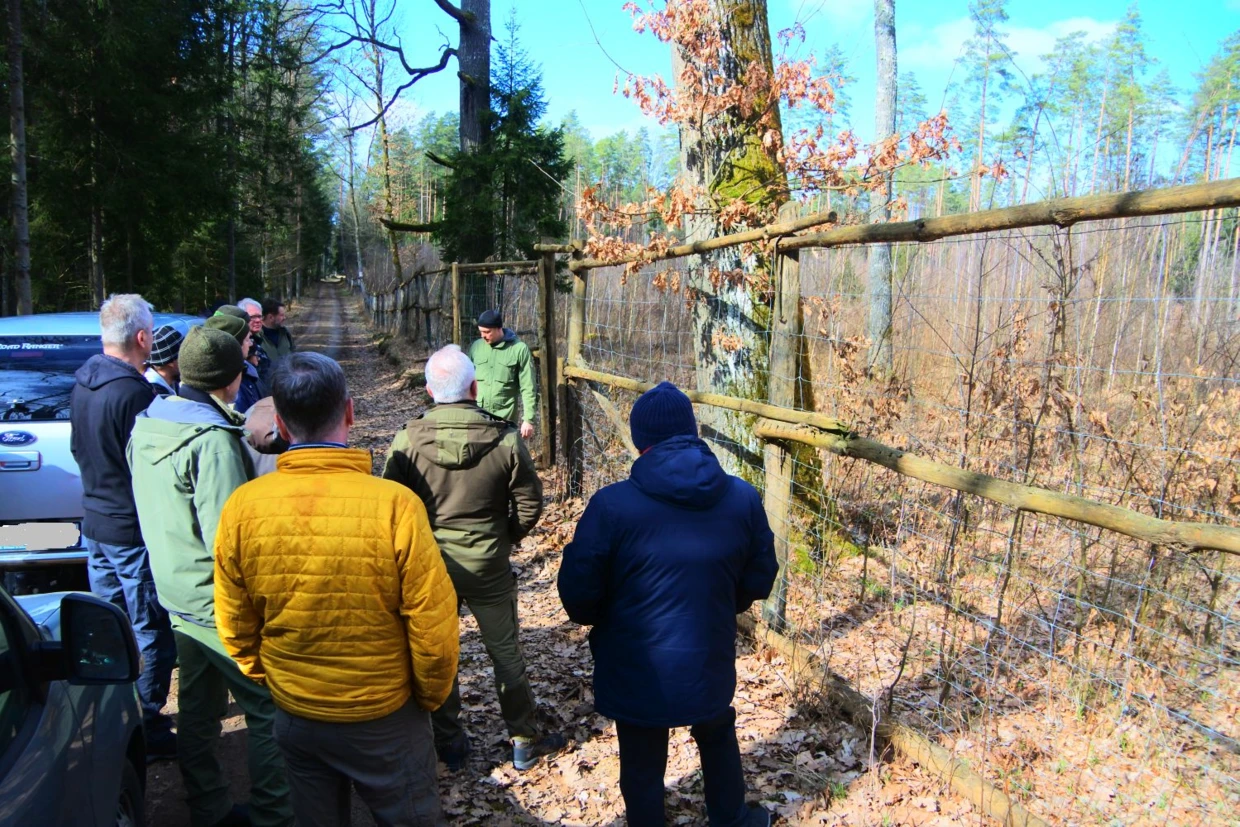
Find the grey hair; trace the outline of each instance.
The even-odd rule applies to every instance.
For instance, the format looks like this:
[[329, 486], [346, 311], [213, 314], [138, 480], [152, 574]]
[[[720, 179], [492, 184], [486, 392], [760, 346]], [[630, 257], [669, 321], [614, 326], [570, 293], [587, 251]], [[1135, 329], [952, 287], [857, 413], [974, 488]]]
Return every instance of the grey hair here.
[[280, 361], [272, 375], [271, 386], [276, 411], [287, 426], [294, 444], [320, 441], [333, 432], [344, 417], [349, 398], [345, 376], [339, 364], [323, 354], [308, 351], [290, 354]]
[[103, 345], [128, 350], [134, 346], [137, 333], [143, 330], [152, 331], [154, 323], [151, 305], [138, 294], [114, 294], [101, 304], [100, 313], [101, 336]]
[[459, 346], [452, 344], [444, 347], [432, 355], [426, 363], [425, 372], [427, 386], [435, 402], [439, 404], [443, 404], [462, 401], [470, 398], [470, 389], [475, 379], [476, 372], [474, 364], [462, 351]]
[[257, 311], [259, 315], [262, 315], [262, 306], [260, 302], [251, 298], [247, 297], [238, 301], [236, 306], [240, 309], [244, 311], [249, 315], [250, 311], [248, 308], [250, 306], [254, 307]]

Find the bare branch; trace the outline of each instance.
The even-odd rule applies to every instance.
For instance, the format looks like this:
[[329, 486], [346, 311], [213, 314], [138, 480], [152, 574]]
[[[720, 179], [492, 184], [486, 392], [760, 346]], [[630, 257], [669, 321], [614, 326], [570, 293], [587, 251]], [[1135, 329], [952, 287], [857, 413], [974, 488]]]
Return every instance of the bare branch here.
[[433, 162], [441, 166], [451, 169], [455, 169], [456, 164], [430, 151], [425, 151], [426, 157]]
[[446, 48], [442, 54], [436, 66], [409, 70], [411, 76], [409, 80], [398, 87], [379, 113], [364, 123], [348, 127], [347, 131], [351, 134], [359, 131], [376, 123], [383, 118], [402, 92], [424, 77], [443, 70], [447, 65], [449, 59], [456, 54], [456, 49]]
[[437, 6], [459, 23], [466, 24], [472, 24], [475, 20], [473, 13], [467, 13], [455, 6], [445, 0], [434, 0]]

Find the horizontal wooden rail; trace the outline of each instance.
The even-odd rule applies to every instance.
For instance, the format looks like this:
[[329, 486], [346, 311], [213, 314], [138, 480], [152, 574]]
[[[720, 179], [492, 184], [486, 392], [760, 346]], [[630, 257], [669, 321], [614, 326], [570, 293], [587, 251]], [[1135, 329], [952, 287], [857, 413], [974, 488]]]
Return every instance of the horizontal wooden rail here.
[[[812, 412], [798, 411], [741, 398], [689, 389], [682, 389], [691, 401], [778, 420], [790, 423], [811, 425], [823, 430], [847, 434], [847, 426], [839, 420]], [[654, 388], [654, 384], [586, 368], [578, 365], [567, 364], [563, 372], [565, 377], [593, 381], [619, 388], [641, 393]]]
[[772, 418], [758, 421], [753, 431], [760, 439], [794, 441], [826, 449], [842, 456], [863, 459], [909, 477], [971, 494], [1021, 510], [1087, 523], [1155, 544], [1191, 551], [1213, 550], [1240, 555], [1240, 529], [1218, 525], [1167, 520], [1140, 513], [1131, 509], [1096, 502], [1077, 496], [1013, 482], [937, 462], [857, 436], [792, 425]]
[[472, 263], [459, 265], [459, 271], [463, 273], [483, 272], [488, 270], [511, 269], [519, 268], [522, 269], [536, 269], [539, 265], [538, 260], [524, 260], [520, 261], [505, 261]]
[[753, 639], [779, 651], [795, 670], [820, 672], [824, 692], [864, 732], [873, 733], [880, 739], [891, 744], [896, 750], [947, 782], [955, 792], [1006, 827], [1050, 827], [1045, 821], [1032, 813], [970, 768], [966, 762], [911, 728], [899, 722], [880, 718], [876, 725], [870, 701], [851, 686], [847, 680], [831, 671], [807, 648], [754, 621], [752, 616], [744, 614], [737, 617], [739, 629]]
[[926, 242], [946, 237], [1038, 226], [1066, 227], [1082, 221], [1169, 214], [1225, 207], [1240, 206], [1240, 178], [1160, 189], [1073, 198], [1056, 199], [1006, 208], [906, 222], [849, 226], [787, 240], [781, 245], [782, 249], [836, 246], [855, 243]]
[[[1240, 206], [1240, 177], [1220, 181], [1132, 192], [1050, 200], [1013, 207], [903, 222], [846, 226], [818, 233], [797, 236], [781, 241], [780, 248], [787, 250], [815, 247], [830, 247], [850, 244], [930, 241], [946, 237], [1038, 226], [1065, 227], [1083, 221], [1177, 213]], [[583, 270], [641, 260], [664, 260], [792, 234], [787, 223], [673, 247], [661, 255], [636, 255], [614, 260], [586, 259], [570, 262], [570, 269]], [[826, 223], [821, 214], [798, 220]]]
[[772, 224], [759, 228], [675, 246], [658, 255], [641, 254], [612, 260], [589, 259], [585, 258], [568, 263], [571, 270], [584, 270], [642, 260], [654, 261], [671, 259], [749, 243], [765, 241], [790, 235], [799, 231], [823, 225], [836, 223], [838, 219], [837, 213], [832, 211], [825, 213], [817, 213], [799, 218]]

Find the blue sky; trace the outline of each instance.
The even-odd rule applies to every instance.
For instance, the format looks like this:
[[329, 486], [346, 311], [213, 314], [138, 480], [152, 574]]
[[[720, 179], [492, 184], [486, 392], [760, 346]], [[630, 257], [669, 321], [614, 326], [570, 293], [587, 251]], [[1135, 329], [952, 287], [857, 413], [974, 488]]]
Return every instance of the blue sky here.
[[[516, 6], [521, 40], [532, 57], [542, 65], [549, 104], [548, 117], [555, 122], [573, 109], [596, 139], [623, 129], [632, 131], [644, 125], [654, 127], [631, 102], [611, 90], [620, 67], [638, 74], [660, 73], [670, 81], [669, 49], [648, 34], [636, 34], [620, 0], [492, 0], [492, 33], [500, 38], [511, 7]], [[839, 43], [857, 80], [850, 88], [853, 103], [852, 122], [863, 141], [872, 135], [875, 64], [872, 0], [767, 0], [772, 33], [800, 19], [808, 35], [800, 51], [821, 54], [833, 43]], [[1191, 89], [1195, 84], [1193, 74], [1206, 64], [1226, 36], [1240, 28], [1240, 0], [1147, 0], [1139, 4], [1149, 54], [1167, 69], [1178, 88]], [[915, 72], [933, 112], [941, 105], [963, 43], [970, 33], [966, 0], [896, 0], [899, 70]], [[1040, 71], [1040, 56], [1048, 52], [1057, 38], [1080, 29], [1097, 41], [1106, 38], [1127, 10], [1128, 0], [1009, 0], [1008, 44], [1016, 54], [1018, 66], [1026, 73]], [[437, 45], [456, 36], [450, 20], [429, 2], [402, 0], [399, 31], [408, 51], [422, 64], [435, 62]], [[420, 81], [393, 113], [398, 124], [430, 111], [444, 112], [457, 108], [457, 79], [453, 70]]]

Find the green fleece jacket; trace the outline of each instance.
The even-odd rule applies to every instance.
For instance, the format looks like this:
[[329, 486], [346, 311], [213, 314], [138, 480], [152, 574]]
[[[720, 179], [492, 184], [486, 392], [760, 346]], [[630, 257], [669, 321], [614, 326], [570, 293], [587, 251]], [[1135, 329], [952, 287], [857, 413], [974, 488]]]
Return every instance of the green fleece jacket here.
[[[468, 355], [475, 366], [478, 385], [478, 406], [502, 419], [515, 423], [523, 421], [533, 423], [536, 412], [536, 387], [532, 355], [527, 345], [520, 341], [512, 330], [505, 328], [503, 338], [493, 346], [480, 338], [471, 345]], [[517, 418], [518, 396], [523, 406], [522, 419]]]
[[136, 421], [127, 449], [137, 509], [160, 602], [172, 615], [175, 626], [181, 621], [214, 628], [214, 542], [221, 509], [235, 489], [254, 477], [253, 466], [243, 445], [245, 433], [241, 418], [191, 389], [182, 389], [194, 399], [172, 396], [158, 398]]
[[286, 356], [296, 351], [292, 336], [286, 327], [272, 329], [263, 325], [259, 334], [261, 344], [266, 355], [269, 359], [272, 367]]
[[407, 485], [423, 502], [450, 576], [460, 597], [495, 595], [513, 587], [509, 563], [512, 546], [532, 530], [542, 512], [542, 487], [526, 445], [512, 424], [479, 408], [473, 401], [437, 405], [410, 423], [395, 436], [385, 464], [383, 477]]

